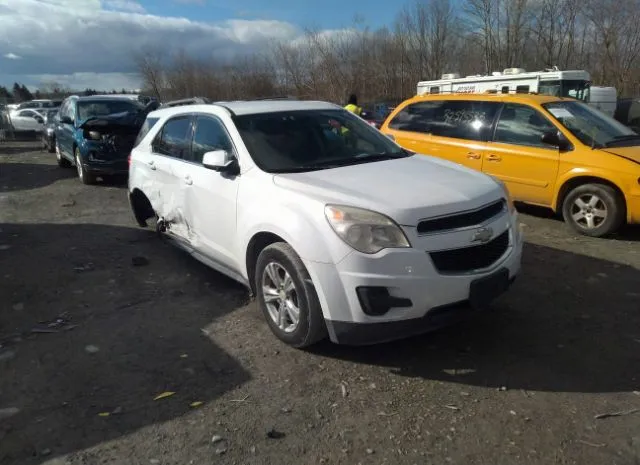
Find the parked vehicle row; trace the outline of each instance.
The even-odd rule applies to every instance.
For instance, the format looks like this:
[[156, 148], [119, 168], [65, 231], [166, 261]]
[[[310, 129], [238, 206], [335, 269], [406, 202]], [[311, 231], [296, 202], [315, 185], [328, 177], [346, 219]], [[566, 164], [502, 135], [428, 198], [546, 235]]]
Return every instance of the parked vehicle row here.
[[150, 227], [198, 260], [246, 285], [256, 296], [258, 305], [275, 336], [296, 347], [306, 347], [326, 337], [337, 343], [362, 344], [385, 341], [438, 328], [459, 320], [473, 310], [482, 310], [507, 289], [519, 273], [523, 243], [513, 199], [547, 207], [561, 213], [574, 230], [596, 237], [613, 232], [624, 222], [640, 223], [640, 136], [596, 109], [571, 98], [523, 94], [431, 94], [412, 98], [395, 107], [379, 130], [341, 107], [328, 103], [285, 100], [202, 102], [189, 99], [156, 108], [118, 97], [68, 97], [60, 108], [53, 138], [59, 166], [76, 166], [80, 181], [90, 185], [99, 177], [129, 174], [128, 195], [134, 216], [140, 227]]

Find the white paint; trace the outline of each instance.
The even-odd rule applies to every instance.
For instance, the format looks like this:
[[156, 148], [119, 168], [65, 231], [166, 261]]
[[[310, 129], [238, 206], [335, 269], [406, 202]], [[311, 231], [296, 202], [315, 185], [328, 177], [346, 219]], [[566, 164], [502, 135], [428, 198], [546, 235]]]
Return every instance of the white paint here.
[[[270, 174], [257, 167], [238, 132], [228, 110], [218, 104], [171, 107], [153, 112], [148, 116], [160, 119], [132, 152], [129, 182], [129, 191], [139, 190], [145, 194], [159, 216], [169, 222], [169, 234], [177, 244], [208, 265], [246, 284], [254, 278], [247, 275], [246, 256], [248, 245], [256, 233], [267, 232], [276, 234], [291, 245], [304, 262], [317, 292], [325, 319], [355, 322], [391, 321], [422, 317], [430, 308], [468, 299], [470, 282], [505, 266], [513, 277], [519, 272], [522, 248], [522, 235], [518, 233], [517, 212], [513, 208], [496, 216], [486, 224], [496, 235], [509, 230], [510, 245], [504, 255], [488, 269], [469, 274], [441, 275], [435, 269], [426, 252], [468, 247], [473, 230], [451, 231], [428, 236], [418, 236], [416, 226], [420, 220], [475, 209], [505, 197], [503, 187], [487, 175], [441, 159], [418, 155], [411, 157], [300, 173]], [[232, 141], [240, 170], [240, 176], [226, 176], [201, 165], [157, 154], [151, 150], [151, 143], [170, 116], [192, 113], [212, 115], [223, 123]], [[406, 236], [411, 246], [407, 248], [387, 248], [373, 254], [358, 253], [335, 233], [324, 214], [328, 204], [349, 206], [380, 213], [391, 219]], [[413, 307], [392, 310], [380, 317], [367, 316], [361, 309], [354, 289], [364, 285], [387, 286], [396, 295], [412, 299]], [[332, 104], [321, 102], [260, 101], [256, 102], [230, 102], [223, 104], [237, 115], [292, 110], [343, 110]], [[367, 131], [377, 131], [362, 122]]]

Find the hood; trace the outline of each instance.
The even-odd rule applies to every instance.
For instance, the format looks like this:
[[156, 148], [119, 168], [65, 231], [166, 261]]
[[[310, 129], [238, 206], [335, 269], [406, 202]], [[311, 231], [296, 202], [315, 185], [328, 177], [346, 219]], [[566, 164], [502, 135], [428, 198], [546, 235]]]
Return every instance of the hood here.
[[157, 108], [157, 102], [152, 101], [146, 106], [138, 111], [133, 111], [117, 113], [108, 115], [96, 116], [90, 117], [80, 122], [78, 127], [81, 129], [93, 130], [105, 132], [110, 132], [119, 129], [129, 129], [133, 132], [137, 133], [142, 126], [148, 113]]
[[110, 132], [114, 130], [127, 128], [137, 132], [144, 122], [145, 116], [137, 112], [126, 112], [114, 114], [90, 117], [80, 122], [79, 127], [80, 129], [93, 130], [105, 132]]
[[606, 152], [629, 160], [638, 164], [640, 164], [640, 146], [633, 146], [631, 147], [621, 147], [603, 148], [602, 150]]
[[448, 161], [423, 155], [416, 155], [404, 158], [302, 173], [276, 174], [273, 182], [278, 186], [313, 198], [326, 203], [334, 203], [369, 209], [387, 215], [400, 224], [406, 226], [416, 226], [419, 220], [476, 208], [496, 200], [503, 196], [502, 188], [491, 177]]

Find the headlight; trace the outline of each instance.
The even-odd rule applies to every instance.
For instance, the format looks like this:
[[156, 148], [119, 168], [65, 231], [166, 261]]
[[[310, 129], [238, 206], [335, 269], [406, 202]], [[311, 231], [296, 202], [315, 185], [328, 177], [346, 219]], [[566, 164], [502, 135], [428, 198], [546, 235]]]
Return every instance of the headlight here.
[[327, 205], [325, 209], [325, 215], [329, 223], [338, 236], [345, 242], [356, 250], [368, 254], [374, 254], [386, 248], [408, 248], [410, 245], [404, 233], [394, 221], [384, 215], [371, 211], [354, 207]]
[[513, 200], [508, 189], [506, 185], [503, 181], [499, 179], [494, 177], [494, 180], [502, 187], [508, 207], [510, 213], [512, 214], [516, 211]]
[[92, 140], [99, 140], [101, 139], [101, 135], [99, 132], [95, 131], [88, 131], [88, 138]]

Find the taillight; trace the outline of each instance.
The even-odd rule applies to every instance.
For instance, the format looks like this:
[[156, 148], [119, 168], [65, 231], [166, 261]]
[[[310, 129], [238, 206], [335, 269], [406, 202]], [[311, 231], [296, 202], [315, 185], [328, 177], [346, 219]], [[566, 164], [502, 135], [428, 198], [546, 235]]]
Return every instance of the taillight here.
[[129, 155], [128, 158], [128, 164], [130, 167], [131, 163], [131, 155]]

